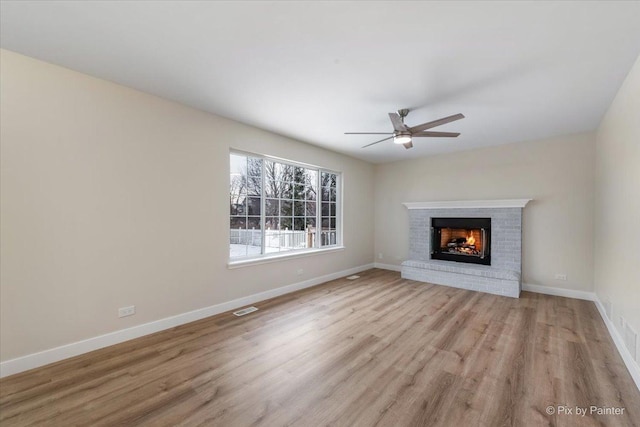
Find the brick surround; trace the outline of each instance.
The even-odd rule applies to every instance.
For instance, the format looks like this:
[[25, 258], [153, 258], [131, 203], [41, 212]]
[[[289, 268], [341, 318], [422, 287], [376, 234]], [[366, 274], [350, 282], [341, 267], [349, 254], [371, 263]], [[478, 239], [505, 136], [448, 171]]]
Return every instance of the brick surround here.
[[[441, 208], [437, 203], [431, 204], [425, 203], [425, 207], [417, 207], [418, 204], [405, 204], [409, 209], [409, 259], [402, 263], [402, 278], [513, 297], [519, 297], [521, 287], [522, 221], [522, 209], [529, 200], [515, 201], [494, 201], [478, 202], [476, 208], [470, 202], [461, 202], [462, 207], [455, 207], [455, 202], [441, 202], [445, 205]], [[491, 265], [487, 266], [431, 259], [431, 217], [453, 218], [457, 217], [474, 218], [491, 218]], [[517, 203], [495, 203], [497, 202], [519, 202]]]

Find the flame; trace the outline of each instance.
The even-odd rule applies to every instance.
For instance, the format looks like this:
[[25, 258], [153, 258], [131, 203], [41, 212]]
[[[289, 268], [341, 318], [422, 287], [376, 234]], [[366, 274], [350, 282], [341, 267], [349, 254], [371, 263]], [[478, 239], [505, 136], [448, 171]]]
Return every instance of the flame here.
[[468, 245], [474, 245], [475, 243], [475, 238], [473, 236], [472, 232], [470, 231], [468, 236], [466, 242]]

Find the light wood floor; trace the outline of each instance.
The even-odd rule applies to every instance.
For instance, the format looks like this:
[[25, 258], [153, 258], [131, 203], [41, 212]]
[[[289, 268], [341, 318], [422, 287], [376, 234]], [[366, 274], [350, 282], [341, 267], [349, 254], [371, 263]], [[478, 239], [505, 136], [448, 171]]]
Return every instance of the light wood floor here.
[[[519, 300], [404, 280], [395, 272], [370, 269], [353, 282], [343, 279], [257, 304], [261, 311], [239, 318], [227, 313], [10, 377], [0, 381], [0, 426], [141, 425], [294, 426], [544, 426], [640, 426], [640, 396], [622, 362], [593, 303], [524, 292]], [[624, 408], [624, 415], [547, 415], [547, 406], [588, 407], [592, 405]]]

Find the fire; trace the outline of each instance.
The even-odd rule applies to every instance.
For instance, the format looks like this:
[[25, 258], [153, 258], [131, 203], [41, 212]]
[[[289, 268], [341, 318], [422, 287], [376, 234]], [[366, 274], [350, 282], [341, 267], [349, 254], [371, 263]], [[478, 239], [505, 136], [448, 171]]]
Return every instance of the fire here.
[[475, 243], [475, 238], [473, 236], [472, 232], [470, 231], [468, 236], [466, 242], [468, 245], [474, 245]]

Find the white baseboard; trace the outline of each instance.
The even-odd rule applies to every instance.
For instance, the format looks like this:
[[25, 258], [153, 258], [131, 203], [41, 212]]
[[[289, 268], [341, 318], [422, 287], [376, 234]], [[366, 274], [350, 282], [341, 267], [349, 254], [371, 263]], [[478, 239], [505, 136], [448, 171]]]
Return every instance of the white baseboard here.
[[173, 316], [98, 336], [50, 349], [9, 360], [0, 363], [0, 378], [56, 362], [102, 348], [181, 325], [272, 298], [299, 290], [314, 286], [319, 284], [374, 268], [374, 264], [367, 264], [361, 266], [314, 278], [219, 304], [199, 309]]
[[597, 308], [619, 353], [637, 388], [640, 390], [640, 368], [638, 364], [634, 359], [626, 347], [622, 338], [612, 322], [607, 316], [604, 307], [602, 303], [595, 293], [591, 292], [582, 291], [559, 288], [536, 285], [522, 284], [522, 290], [537, 293], [580, 299], [584, 300], [593, 301]]
[[572, 298], [591, 301], [595, 301], [596, 297], [595, 293], [591, 292], [576, 290], [561, 288], [552, 287], [537, 285], [526, 284], [522, 283], [522, 290], [537, 293]]
[[613, 323], [607, 316], [604, 306], [598, 297], [596, 295], [594, 302], [604, 322], [615, 345], [635, 383], [637, 388], [640, 390], [640, 367], [636, 361], [635, 361], [625, 345], [623, 340]]
[[374, 263], [374, 267], [376, 268], [394, 271], [400, 272], [401, 270], [401, 266], [399, 265], [395, 265], [379, 263]]

